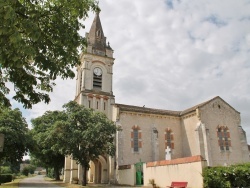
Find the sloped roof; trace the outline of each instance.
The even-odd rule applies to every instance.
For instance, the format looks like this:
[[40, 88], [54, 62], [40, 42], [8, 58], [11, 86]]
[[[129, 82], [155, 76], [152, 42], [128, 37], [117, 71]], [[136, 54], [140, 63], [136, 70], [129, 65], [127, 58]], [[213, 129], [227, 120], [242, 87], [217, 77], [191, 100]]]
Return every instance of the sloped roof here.
[[129, 111], [134, 112], [147, 113], [163, 115], [181, 116], [189, 113], [194, 111], [198, 108], [200, 108], [204, 106], [214, 100], [218, 98], [228, 105], [229, 106], [234, 110], [239, 113], [237, 110], [236, 110], [230, 105], [221, 98], [222, 97], [217, 96], [209, 100], [196, 105], [190, 108], [186, 109], [182, 111], [175, 111], [159, 109], [150, 108], [135, 106], [131, 105], [119, 104], [116, 103], [115, 105], [122, 111]]
[[183, 115], [196, 110], [198, 108], [200, 108], [204, 106], [212, 101], [216, 99], [220, 99], [221, 100], [231, 108], [235, 111], [239, 113], [237, 110], [236, 110], [230, 105], [220, 97], [218, 96], [215, 97], [209, 100], [194, 106], [183, 111], [182, 111], [180, 115]]
[[134, 112], [149, 113], [162, 115], [166, 115], [179, 116], [181, 111], [174, 111], [158, 109], [142, 107], [129, 105], [119, 104], [116, 103], [115, 105], [118, 106], [121, 111], [129, 111]]
[[194, 156], [182, 158], [180, 158], [169, 160], [163, 160], [159, 161], [149, 162], [145, 165], [148, 167], [152, 167], [161, 166], [174, 165], [179, 164], [190, 163], [202, 161], [206, 161], [201, 155], [198, 155]]
[[94, 19], [89, 32], [88, 37], [88, 43], [90, 43], [95, 49], [105, 51], [106, 45], [106, 38], [105, 38], [101, 23], [99, 15], [99, 11], [97, 11]]
[[215, 97], [207, 101], [201, 103], [192, 107], [182, 111], [180, 115], [183, 115], [196, 110], [196, 109], [201, 107], [216, 99], [217, 98], [221, 98], [218, 96]]

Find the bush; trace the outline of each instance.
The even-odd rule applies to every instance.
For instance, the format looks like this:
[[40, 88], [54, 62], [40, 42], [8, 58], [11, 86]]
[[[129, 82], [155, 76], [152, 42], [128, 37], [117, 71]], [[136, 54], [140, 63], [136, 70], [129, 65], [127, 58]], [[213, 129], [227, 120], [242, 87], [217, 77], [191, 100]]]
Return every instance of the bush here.
[[26, 176], [28, 176], [30, 174], [34, 174], [34, 171], [36, 167], [32, 165], [28, 165], [30, 166], [25, 166], [22, 171], [21, 173]]
[[29, 174], [29, 168], [28, 167], [24, 167], [21, 173], [26, 176], [30, 175]]
[[1, 174], [0, 177], [0, 183], [2, 183], [11, 182], [12, 180], [12, 174]]
[[203, 178], [204, 188], [212, 188], [210, 187], [216, 188], [220, 188], [239, 187], [246, 187], [250, 186], [250, 163], [244, 163], [246, 164], [231, 165], [233, 166], [225, 167], [206, 167], [203, 171]]
[[47, 173], [47, 175], [46, 176], [51, 178], [55, 178], [54, 169], [52, 168], [48, 168]]
[[204, 182], [203, 187], [206, 188], [230, 188], [230, 182], [225, 179], [223, 175], [223, 167], [208, 167], [204, 169], [203, 174], [204, 179], [203, 180]]
[[11, 166], [2, 166], [1, 169], [1, 174], [11, 174], [12, 172], [11, 168], [9, 167]]
[[31, 165], [29, 165], [28, 168], [29, 168], [29, 172], [30, 174], [34, 174], [34, 172], [36, 168], [35, 166]]

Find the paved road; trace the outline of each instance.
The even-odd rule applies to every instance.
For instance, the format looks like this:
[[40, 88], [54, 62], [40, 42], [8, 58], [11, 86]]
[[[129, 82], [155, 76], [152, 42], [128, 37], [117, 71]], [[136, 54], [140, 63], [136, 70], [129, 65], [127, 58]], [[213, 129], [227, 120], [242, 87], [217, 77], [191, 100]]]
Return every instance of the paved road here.
[[28, 188], [26, 187], [33, 188], [41, 188], [45, 187], [50, 188], [61, 188], [60, 186], [54, 185], [49, 183], [44, 180], [44, 175], [38, 175], [30, 178], [26, 178], [19, 182], [19, 188]]

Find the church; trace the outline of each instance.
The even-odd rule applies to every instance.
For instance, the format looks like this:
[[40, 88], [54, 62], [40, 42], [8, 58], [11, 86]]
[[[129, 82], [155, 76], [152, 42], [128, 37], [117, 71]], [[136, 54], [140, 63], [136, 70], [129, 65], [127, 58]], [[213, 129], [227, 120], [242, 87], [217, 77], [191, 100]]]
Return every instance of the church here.
[[[105, 113], [108, 118], [114, 122], [117, 126], [121, 127], [121, 131], [117, 131], [115, 143], [116, 145], [116, 154], [113, 158], [107, 155], [99, 156], [98, 160], [90, 162], [90, 167], [87, 178], [89, 183], [115, 183], [126, 184], [126, 175], [122, 170], [131, 168], [133, 166], [140, 167], [140, 164], [157, 161], [172, 160], [196, 156], [200, 156], [207, 166], [229, 165], [249, 161], [249, 153], [245, 131], [241, 128], [241, 120], [240, 113], [220, 97], [218, 96], [186, 109], [179, 111], [141, 107], [128, 104], [120, 104], [115, 102], [115, 97], [113, 93], [113, 68], [115, 61], [113, 54], [114, 51], [106, 40], [103, 30], [98, 12], [97, 11], [91, 27], [89, 33], [86, 33], [87, 47], [85, 51], [81, 53], [80, 57], [81, 65], [77, 66], [76, 93], [75, 101], [83, 106]], [[73, 182], [74, 178], [81, 178], [81, 168], [69, 156], [65, 158], [64, 178], [64, 182]], [[140, 172], [140, 178], [143, 179], [142, 165]], [[134, 176], [138, 176], [136, 169]], [[134, 185], [138, 183], [136, 178]]]

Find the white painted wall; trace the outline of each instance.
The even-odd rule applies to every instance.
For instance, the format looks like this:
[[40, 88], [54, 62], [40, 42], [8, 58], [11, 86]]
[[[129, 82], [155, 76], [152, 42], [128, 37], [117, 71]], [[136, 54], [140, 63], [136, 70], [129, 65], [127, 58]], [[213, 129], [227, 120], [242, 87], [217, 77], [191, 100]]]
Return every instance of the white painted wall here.
[[188, 187], [191, 188], [202, 188], [203, 186], [202, 168], [206, 166], [206, 161], [200, 161], [196, 162], [188, 163], [161, 166], [151, 167], [146, 167], [145, 163], [143, 167], [144, 173], [144, 186], [150, 186], [149, 181], [150, 179], [154, 179], [157, 186], [162, 187], [170, 186], [172, 181], [175, 181], [188, 182]]
[[135, 173], [136, 174], [134, 165], [131, 165], [131, 169], [128, 169], [118, 170], [117, 177], [118, 184], [125, 185], [129, 185], [134, 186], [136, 183], [136, 177]]

